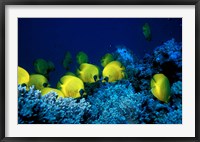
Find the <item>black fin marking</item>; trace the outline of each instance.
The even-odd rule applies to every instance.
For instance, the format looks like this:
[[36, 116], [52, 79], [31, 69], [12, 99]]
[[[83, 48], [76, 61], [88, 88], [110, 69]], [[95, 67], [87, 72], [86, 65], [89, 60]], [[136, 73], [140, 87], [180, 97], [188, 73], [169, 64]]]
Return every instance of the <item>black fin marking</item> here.
[[107, 83], [109, 81], [109, 77], [105, 77], [104, 79]]
[[93, 76], [95, 83], [97, 80], [97, 75], [95, 75]]
[[82, 88], [79, 92], [81, 96], [82, 98], [83, 96], [83, 95], [85, 91], [84, 91]]

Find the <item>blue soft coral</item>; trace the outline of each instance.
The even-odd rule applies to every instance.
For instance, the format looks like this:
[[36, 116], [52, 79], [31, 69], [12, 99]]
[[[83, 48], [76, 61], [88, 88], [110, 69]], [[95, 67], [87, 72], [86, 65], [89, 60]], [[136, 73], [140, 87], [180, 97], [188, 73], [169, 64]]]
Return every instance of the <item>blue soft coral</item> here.
[[[39, 124], [43, 123], [54, 124], [181, 124], [182, 122], [182, 49], [181, 44], [172, 39], [166, 42], [162, 45], [156, 48], [152, 54], [146, 54], [142, 60], [137, 60], [131, 52], [124, 46], [118, 46], [117, 50], [113, 54], [117, 60], [119, 60], [125, 67], [129, 78], [111, 83], [103, 83], [99, 81], [93, 84], [85, 84], [85, 89], [88, 97], [80, 99], [66, 98], [57, 98], [57, 93], [52, 93], [42, 96], [40, 91], [31, 87], [28, 92], [25, 87], [18, 85], [18, 122], [21, 124], [25, 123], [26, 124], [35, 123]], [[150, 92], [150, 80], [155, 73], [164, 73], [166, 72], [171, 84], [171, 97], [169, 103], [163, 103], [156, 99]]]
[[[143, 91], [136, 93], [135, 92], [130, 82], [126, 81], [120, 81], [122, 82], [104, 84], [93, 96], [89, 96], [88, 100], [91, 104], [90, 115], [86, 123], [103, 124], [150, 124], [157, 123], [161, 124], [164, 123], [166, 124], [175, 123], [177, 124], [182, 123], [182, 111], [181, 100], [175, 96], [173, 96], [170, 103], [163, 103], [158, 100], [148, 91]], [[174, 115], [172, 120], [171, 115]]]
[[42, 96], [39, 90], [35, 90], [32, 86], [28, 92], [26, 91], [26, 87], [23, 87], [19, 85], [18, 88], [18, 123], [22, 124], [23, 123], [28, 124], [26, 123], [42, 124], [40, 123], [57, 124], [78, 124], [84, 122], [84, 114], [89, 110], [90, 104], [86, 102], [84, 98], [80, 99], [79, 101], [72, 98], [63, 98], [61, 97], [57, 99], [58, 94], [54, 93], [50, 93], [46, 95]]

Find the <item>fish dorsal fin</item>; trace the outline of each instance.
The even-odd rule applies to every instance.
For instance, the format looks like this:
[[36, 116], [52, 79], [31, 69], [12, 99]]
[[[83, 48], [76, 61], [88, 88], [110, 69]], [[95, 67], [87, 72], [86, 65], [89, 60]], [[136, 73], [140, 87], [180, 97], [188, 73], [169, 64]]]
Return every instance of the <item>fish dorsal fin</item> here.
[[66, 75], [64, 76], [60, 79], [60, 83], [63, 84], [65, 84], [71, 77], [75, 77], [71, 75]]
[[85, 69], [89, 64], [87, 63], [82, 63], [79, 68], [80, 70], [81, 71]]
[[67, 73], [64, 74], [67, 75], [75, 76], [75, 74], [71, 72], [67, 72]]
[[114, 62], [110, 62], [116, 65], [117, 66], [121, 67], [123, 65], [118, 61], [112, 61]]
[[153, 78], [155, 81], [155, 82], [159, 80], [163, 79], [163, 74], [157, 74], [153, 76]]

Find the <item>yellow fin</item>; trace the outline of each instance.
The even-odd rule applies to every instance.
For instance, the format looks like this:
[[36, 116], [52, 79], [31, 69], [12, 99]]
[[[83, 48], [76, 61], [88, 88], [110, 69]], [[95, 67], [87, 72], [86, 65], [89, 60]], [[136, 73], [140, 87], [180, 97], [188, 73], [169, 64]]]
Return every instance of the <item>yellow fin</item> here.
[[120, 67], [123, 65], [118, 61], [113, 61], [108, 64], [109, 65], [114, 65]]
[[66, 75], [77, 76], [72, 72], [68, 72], [66, 73], [64, 74]]
[[86, 63], [82, 63], [79, 68], [80, 70], [84, 70], [86, 68], [88, 67], [86, 66], [90, 65]]

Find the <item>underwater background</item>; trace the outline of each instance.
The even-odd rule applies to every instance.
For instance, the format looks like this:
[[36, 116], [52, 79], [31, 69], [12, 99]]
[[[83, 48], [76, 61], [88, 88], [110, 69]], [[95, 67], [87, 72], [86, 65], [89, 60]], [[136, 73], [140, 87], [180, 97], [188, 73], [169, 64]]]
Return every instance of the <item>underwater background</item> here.
[[[18, 84], [18, 124], [44, 124], [48, 123], [53, 124], [182, 124], [182, 18], [18, 18], [18, 65], [27, 71], [29, 75], [36, 74], [42, 74], [47, 78], [48, 87], [60, 89], [58, 83], [59, 81], [61, 87], [66, 81], [62, 78], [68, 71], [83, 80], [84, 92], [87, 95], [80, 95], [80, 97], [57, 97], [60, 95], [54, 91], [46, 94], [41, 94], [41, 89], [36, 88], [42, 78], [35, 79], [31, 85]], [[98, 79], [93, 82], [87, 82], [77, 74], [84, 70], [87, 66], [80, 67], [87, 55], [87, 63], [97, 66], [99, 71]], [[117, 61], [114, 67], [122, 77], [112, 81], [106, 80], [103, 74], [103, 70], [113, 61]], [[53, 69], [43, 74], [44, 66], [38, 63], [38, 59], [49, 61], [53, 64]], [[102, 59], [107, 60], [111, 59], [105, 66], [102, 66]], [[83, 52], [85, 56], [81, 56], [76, 57], [79, 52]], [[85, 74], [95, 71], [93, 69], [87, 70]], [[106, 74], [112, 74], [113, 69], [110, 69]], [[112, 57], [105, 56], [108, 52]], [[18, 69], [18, 82], [20, 73]], [[79, 57], [80, 63], [76, 60]]]

